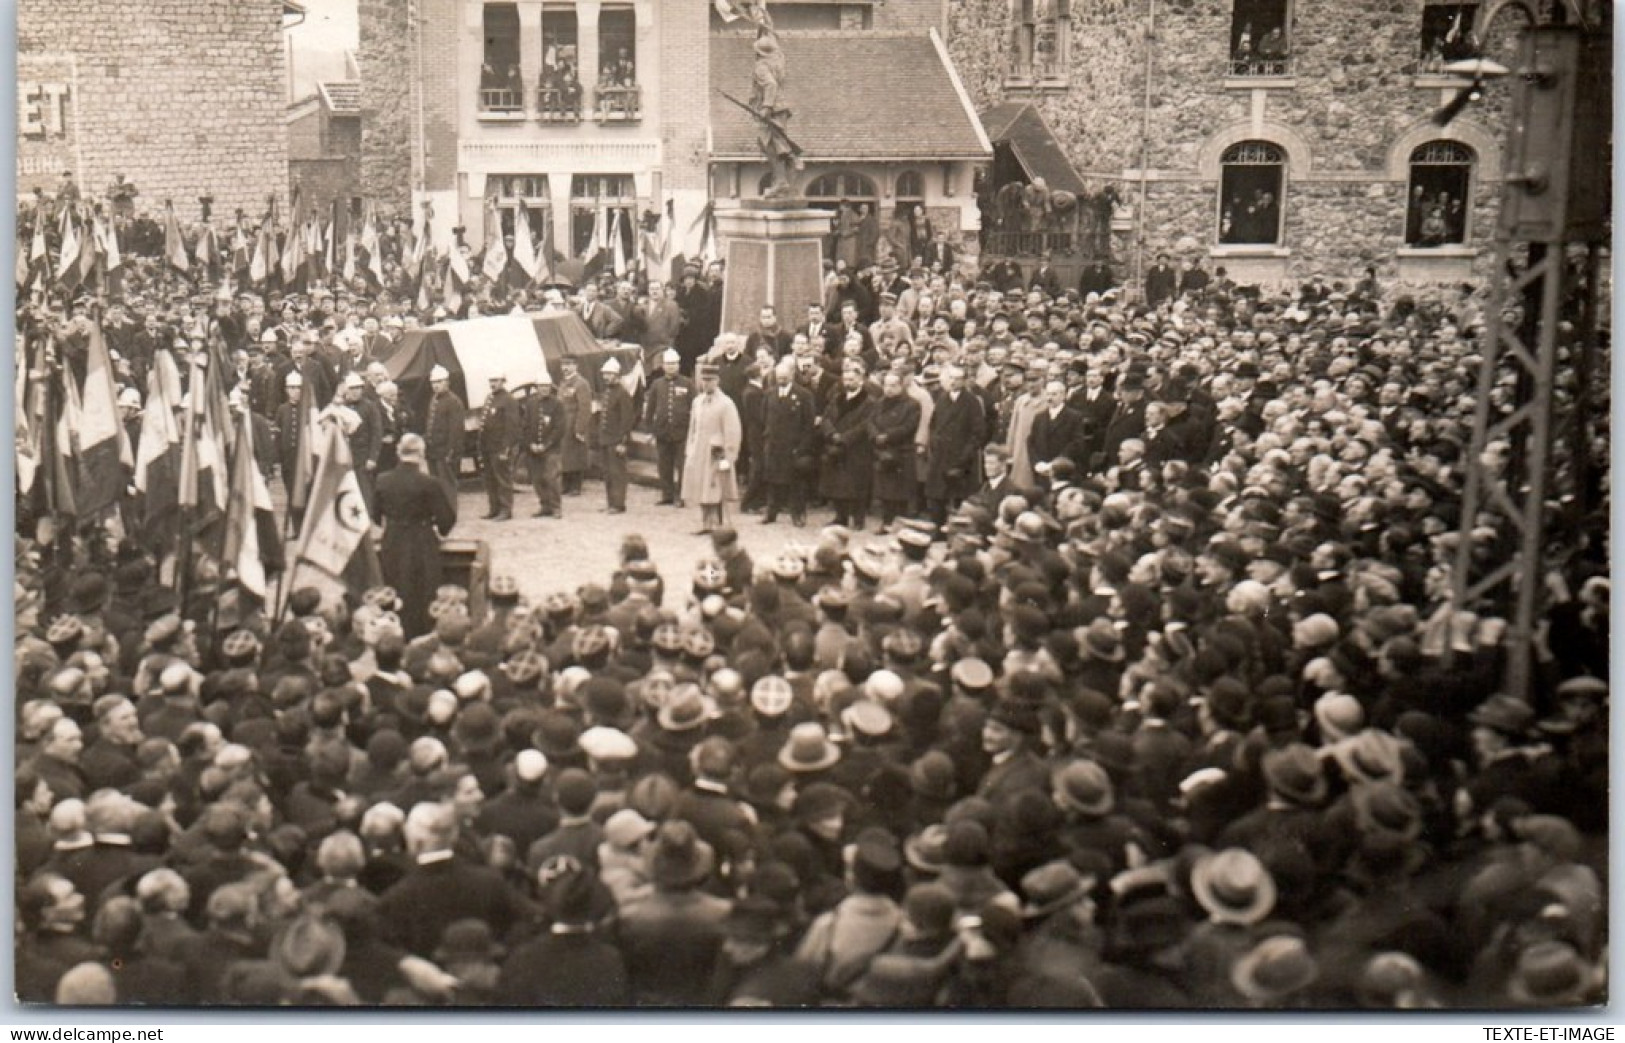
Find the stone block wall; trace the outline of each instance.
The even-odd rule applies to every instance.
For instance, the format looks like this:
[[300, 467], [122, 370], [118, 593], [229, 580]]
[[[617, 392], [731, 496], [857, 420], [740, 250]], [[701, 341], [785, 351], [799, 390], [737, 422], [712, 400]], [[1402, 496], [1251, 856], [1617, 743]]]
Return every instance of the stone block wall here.
[[361, 179], [364, 196], [399, 212], [410, 211], [413, 111], [412, 75], [414, 56], [407, 16], [409, 6], [400, 0], [358, 0], [359, 44], [357, 59], [360, 75], [361, 139]]
[[[81, 190], [97, 197], [119, 172], [139, 188], [138, 206], [156, 211], [165, 197], [173, 199], [183, 220], [195, 216], [197, 196], [213, 196], [216, 214], [230, 214], [237, 206], [258, 214], [273, 191], [287, 201], [287, 130], [285, 122], [285, 60], [281, 0], [143, 0], [133, 5], [104, 0], [20, 0], [17, 6], [19, 80], [28, 81], [39, 63], [74, 70], [69, 117], [73, 142], [68, 165], [77, 167]], [[20, 155], [27, 155], [28, 142], [19, 142]]]
[[[1479, 275], [1488, 271], [1510, 84], [1492, 81], [1483, 100], [1445, 132], [1431, 127], [1429, 118], [1451, 94], [1442, 80], [1420, 78], [1421, 3], [1411, 0], [1300, 0], [1292, 5], [1290, 82], [1250, 82], [1227, 78], [1232, 0], [1074, 0], [1071, 6], [1070, 82], [1061, 90], [1010, 85], [1012, 0], [950, 0], [948, 44], [957, 66], [979, 110], [1005, 100], [1031, 100], [1041, 109], [1076, 168], [1088, 178], [1115, 181], [1126, 205], [1136, 208], [1136, 229], [1114, 232], [1113, 253], [1121, 260], [1166, 249], [1185, 255], [1209, 251], [1216, 239], [1219, 150], [1231, 142], [1252, 136], [1274, 141], [1289, 152], [1283, 243], [1291, 255], [1280, 265], [1294, 280], [1320, 270], [1334, 278], [1353, 278], [1369, 263], [1390, 277], [1400, 270], [1409, 149], [1435, 136], [1470, 144], [1477, 156], [1468, 243], [1479, 255], [1461, 260]], [[1505, 9], [1492, 25], [1478, 27], [1488, 57], [1515, 67], [1521, 13]], [[1149, 105], [1145, 82], [1148, 18], [1155, 5]], [[1149, 170], [1145, 207], [1139, 212], [1139, 172]]]

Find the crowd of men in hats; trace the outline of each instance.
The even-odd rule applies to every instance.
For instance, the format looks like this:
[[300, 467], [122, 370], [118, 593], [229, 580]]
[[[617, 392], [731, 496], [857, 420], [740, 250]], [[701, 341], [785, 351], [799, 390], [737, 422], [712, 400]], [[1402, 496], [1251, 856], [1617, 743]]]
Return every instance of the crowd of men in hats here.
[[[738, 403], [744, 498], [804, 520], [810, 493], [833, 506], [836, 521], [754, 562], [725, 518], [710, 518], [713, 552], [687, 576], [662, 575], [638, 537], [603, 583], [527, 597], [498, 560], [485, 603], [446, 585], [418, 612], [396, 583], [337, 602], [297, 589], [284, 619], [178, 611], [136, 538], [111, 546], [26, 522], [17, 538], [17, 990], [23, 1001], [68, 1003], [1400, 1009], [1583, 1005], [1605, 996], [1608, 600], [1605, 505], [1554, 532], [1534, 690], [1515, 698], [1502, 684], [1509, 606], [1496, 600], [1455, 612], [1448, 601], [1482, 317], [1472, 297], [1431, 302], [1310, 285], [1285, 294], [1247, 293], [1214, 279], [1149, 308], [1136, 291], [1001, 290], [956, 270], [892, 276], [870, 267], [806, 308], [806, 329], [765, 312], [753, 335], [714, 343], [701, 379]], [[214, 332], [245, 357], [250, 402], [269, 412], [294, 375], [325, 396], [368, 367], [326, 368], [400, 327], [317, 294], [262, 314], [255, 302], [220, 301]], [[424, 481], [388, 494], [424, 503], [448, 459], [437, 413], [393, 445]], [[139, 368], [170, 341], [161, 304], [137, 305], [123, 364]], [[575, 430], [567, 406], [516, 420], [522, 446]], [[728, 490], [693, 491], [674, 454], [661, 460], [667, 499], [727, 503]], [[658, 440], [673, 441], [671, 388], [654, 385], [644, 407]], [[537, 474], [545, 511], [572, 485], [569, 457]], [[1479, 564], [1505, 560], [1510, 534], [1484, 527], [1471, 534]], [[505, 481], [493, 479], [493, 514], [509, 511]], [[888, 533], [861, 528], [877, 504]]]

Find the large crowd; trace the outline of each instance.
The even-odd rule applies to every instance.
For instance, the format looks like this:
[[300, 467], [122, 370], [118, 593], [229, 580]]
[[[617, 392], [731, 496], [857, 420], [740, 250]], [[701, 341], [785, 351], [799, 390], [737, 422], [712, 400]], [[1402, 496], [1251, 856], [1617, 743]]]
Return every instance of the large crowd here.
[[[1368, 278], [1260, 292], [1193, 265], [1126, 288], [1100, 265], [1066, 288], [1049, 268], [939, 261], [931, 266], [832, 265], [825, 299], [764, 309], [753, 331], [719, 331], [719, 266], [689, 266], [667, 285], [604, 275], [602, 292], [473, 282], [465, 310], [573, 306], [648, 350], [652, 380], [637, 414], [660, 442], [673, 390], [696, 368], [737, 406], [741, 509], [690, 575], [662, 575], [642, 538], [628, 539], [615, 574], [575, 590], [523, 591], [498, 558], [484, 592], [394, 574], [340, 602], [299, 588], [279, 614], [243, 597], [205, 554], [186, 600], [158, 579], [175, 566], [142, 525], [68, 525], [30, 498], [19, 502], [16, 592], [16, 992], [25, 1002], [120, 1004], [1405, 1009], [1584, 1005], [1606, 997], [1607, 579], [1605, 482], [1553, 521], [1531, 692], [1504, 689], [1510, 595], [1450, 604], [1484, 316], [1482, 294], [1407, 297]], [[447, 317], [419, 306], [393, 264], [381, 280], [271, 292], [163, 291], [163, 269], [136, 259], [112, 296], [24, 307], [24, 333], [51, 333], [71, 365], [75, 323], [98, 322], [112, 350], [132, 428], [159, 355], [217, 351], [235, 370], [236, 399], [281, 447], [289, 400], [339, 398], [378, 433], [355, 457], [357, 471], [435, 470], [433, 417], [414, 417], [376, 364], [406, 329]], [[561, 429], [581, 446], [543, 510], [558, 511], [608, 450], [592, 389]], [[738, 534], [754, 513], [807, 527], [754, 561]], [[1506, 560], [1514, 535], [1488, 523], [1470, 530], [1477, 567]], [[664, 499], [679, 502], [675, 453], [661, 462]], [[534, 410], [500, 451], [529, 452]], [[261, 465], [292, 480], [283, 448]]]

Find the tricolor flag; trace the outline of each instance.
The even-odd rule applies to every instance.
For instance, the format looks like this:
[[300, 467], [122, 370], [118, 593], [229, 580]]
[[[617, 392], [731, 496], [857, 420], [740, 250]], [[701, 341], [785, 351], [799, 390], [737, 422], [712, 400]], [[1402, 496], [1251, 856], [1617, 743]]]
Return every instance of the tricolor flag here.
[[69, 288], [77, 284], [79, 276], [78, 265], [82, 245], [78, 227], [71, 207], [63, 207], [61, 225], [62, 223], [58, 257], [55, 273], [55, 279], [59, 285]]
[[81, 393], [77, 459], [78, 505], [81, 517], [90, 517], [117, 504], [127, 482], [127, 469], [132, 468], [134, 461], [127, 434], [118, 413], [116, 384], [108, 351], [99, 325], [92, 325], [88, 337], [85, 381]]
[[159, 348], [154, 353], [136, 452], [133, 484], [143, 496], [142, 544], [156, 550], [172, 547], [175, 541], [182, 431], [175, 415], [181, 404], [181, 380], [176, 362], [168, 349]]
[[275, 567], [280, 558], [280, 550], [269, 489], [255, 459], [253, 444], [253, 415], [245, 407], [240, 413], [240, 425], [232, 466], [231, 490], [226, 511], [225, 538], [222, 561], [243, 588], [264, 601], [268, 595], [267, 560]]
[[217, 426], [218, 411], [208, 406], [211, 393], [203, 352], [195, 352], [192, 358], [182, 426], [182, 449], [178, 501], [182, 508], [214, 507], [223, 512], [226, 505], [226, 470], [222, 433]]
[[210, 224], [205, 224], [196, 244], [196, 260], [203, 273], [211, 279], [217, 275], [223, 259], [216, 232]]
[[232, 241], [231, 268], [233, 273], [239, 274], [250, 267], [254, 249], [250, 234], [247, 231], [243, 214], [239, 210], [237, 224], [233, 232]]
[[534, 246], [528, 211], [523, 205], [515, 211], [514, 224], [514, 261], [524, 272], [528, 280], [534, 280], [538, 270], [537, 256]]
[[610, 232], [614, 274], [619, 278], [627, 275], [627, 262], [623, 226], [624, 209], [615, 209]]
[[317, 465], [308, 503], [284, 591], [314, 587], [335, 600], [342, 598], [349, 587], [345, 577], [358, 551], [370, 551], [371, 520], [354, 470], [349, 445], [336, 416], [328, 415], [319, 424]]
[[75, 455], [77, 450], [77, 432], [82, 412], [78, 390], [67, 365], [59, 365], [52, 386], [55, 401], [48, 402], [46, 416], [56, 416], [55, 424], [47, 424], [50, 443], [45, 452], [46, 463], [49, 468], [45, 499], [53, 513], [60, 515], [77, 516]]
[[94, 224], [100, 244], [99, 249], [104, 259], [104, 271], [110, 273], [122, 267], [122, 256], [119, 246], [116, 228], [111, 221], [104, 223], [98, 216]]
[[174, 269], [184, 272], [190, 269], [190, 261], [186, 245], [172, 202], [166, 200], [164, 224], [164, 261]]
[[508, 255], [503, 239], [502, 227], [498, 213], [494, 205], [489, 205], [486, 214], [486, 237], [482, 273], [488, 279], [494, 283], [500, 280], [507, 267]]
[[34, 357], [39, 348], [31, 348], [25, 336], [18, 334], [16, 338], [16, 378], [14, 382], [14, 424], [19, 498], [27, 497], [32, 490], [41, 459], [41, 415], [43, 406], [44, 382]]
[[378, 285], [382, 285], [384, 277], [384, 269], [381, 245], [376, 224], [375, 215], [369, 204], [365, 214], [360, 242], [360, 246], [367, 254], [366, 267], [373, 275]]
[[301, 223], [301, 187], [296, 183], [294, 187], [290, 204], [290, 222], [280, 263], [280, 269], [285, 286], [296, 282], [301, 275], [305, 259], [305, 245]]

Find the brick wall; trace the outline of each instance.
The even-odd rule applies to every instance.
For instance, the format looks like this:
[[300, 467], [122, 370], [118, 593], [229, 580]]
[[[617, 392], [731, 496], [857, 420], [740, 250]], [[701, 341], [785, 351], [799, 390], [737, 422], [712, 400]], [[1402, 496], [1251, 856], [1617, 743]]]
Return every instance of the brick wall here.
[[[1294, 66], [1292, 86], [1258, 91], [1226, 81], [1232, 5], [1230, 0], [1093, 0], [1071, 3], [1071, 81], [1063, 90], [1046, 92], [1008, 88], [1012, 28], [1010, 0], [950, 0], [948, 44], [960, 73], [979, 110], [1012, 98], [1030, 99], [1041, 109], [1080, 173], [1118, 182], [1126, 206], [1138, 207], [1142, 164], [1152, 172], [1140, 231], [1147, 252], [1167, 249], [1186, 254], [1208, 250], [1216, 239], [1218, 141], [1256, 135], [1285, 146], [1290, 154], [1283, 244], [1293, 252], [1286, 268], [1293, 279], [1315, 270], [1346, 279], [1372, 263], [1390, 277], [1400, 268], [1406, 185], [1402, 152], [1432, 135], [1425, 122], [1442, 100], [1439, 86], [1419, 86], [1421, 4], [1382, 0], [1294, 3], [1290, 43]], [[1441, 137], [1460, 137], [1479, 153], [1469, 226], [1477, 273], [1487, 271], [1498, 189], [1490, 176], [1500, 156], [1509, 86], [1494, 82], [1484, 100]], [[1488, 56], [1515, 65], [1517, 13], [1506, 12], [1486, 32]], [[1149, 103], [1146, 107], [1146, 35], [1152, 2], [1156, 9]], [[1113, 239], [1118, 257], [1128, 258], [1140, 243], [1134, 233]]]
[[216, 214], [230, 214], [237, 206], [259, 214], [272, 191], [287, 199], [287, 130], [285, 122], [285, 63], [280, 0], [146, 0], [134, 5], [102, 0], [20, 0], [17, 6], [19, 77], [26, 81], [39, 56], [72, 56], [77, 76], [73, 134], [83, 190], [97, 195], [121, 172], [140, 189], [140, 206], [156, 209], [165, 197], [173, 198], [184, 220], [195, 215], [197, 196], [212, 195]]
[[426, 188], [430, 191], [444, 191], [455, 187], [457, 178], [458, 43], [459, 0], [420, 0], [419, 5], [423, 19], [422, 36], [424, 130], [426, 143]]
[[661, 128], [664, 188], [668, 192], [706, 191], [708, 164], [707, 141], [709, 121], [709, 4], [663, 3], [660, 7]]

